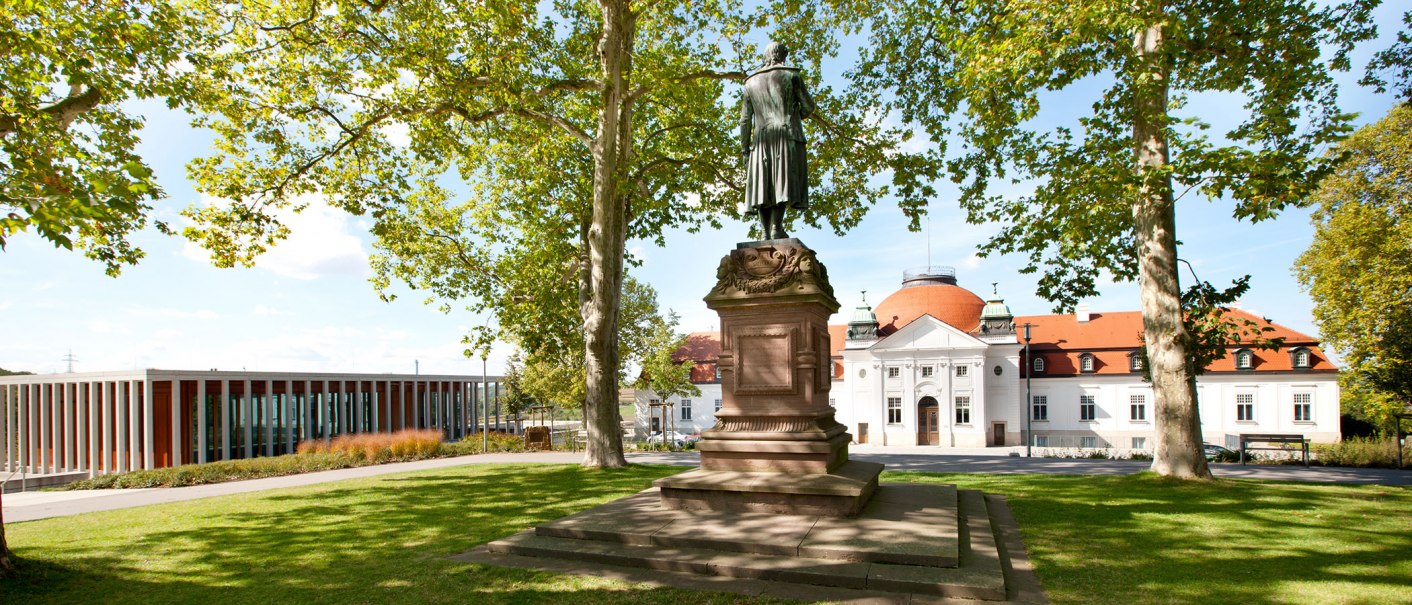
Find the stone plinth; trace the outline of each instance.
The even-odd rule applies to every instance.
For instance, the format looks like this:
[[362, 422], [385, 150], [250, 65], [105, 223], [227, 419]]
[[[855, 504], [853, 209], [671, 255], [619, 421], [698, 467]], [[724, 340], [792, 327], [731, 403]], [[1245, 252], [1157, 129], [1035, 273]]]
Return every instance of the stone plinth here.
[[828, 319], [839, 308], [824, 268], [811, 250], [793, 238], [743, 243], [722, 259], [717, 272], [718, 282], [704, 301], [721, 317], [721, 352], [718, 360], [723, 398], [715, 427], [702, 432], [700, 469], [657, 481], [665, 507], [722, 510], [767, 510], [772, 512], [843, 516], [856, 514], [874, 491], [882, 465], [849, 462], [846, 448], [851, 439], [827, 402], [833, 375]]

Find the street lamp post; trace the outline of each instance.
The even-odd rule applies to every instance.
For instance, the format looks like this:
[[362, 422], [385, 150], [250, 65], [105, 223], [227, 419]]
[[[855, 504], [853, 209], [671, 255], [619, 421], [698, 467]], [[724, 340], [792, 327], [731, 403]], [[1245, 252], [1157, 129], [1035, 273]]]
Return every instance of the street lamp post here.
[[1033, 324], [1026, 322], [1023, 326], [1023, 336], [1025, 343], [1025, 354], [1026, 400], [1021, 412], [1025, 414], [1026, 452], [1026, 457], [1032, 457], [1032, 448], [1033, 440], [1031, 420], [1033, 416], [1031, 386], [1031, 377], [1033, 370], [1033, 364], [1030, 353], [1031, 329]]

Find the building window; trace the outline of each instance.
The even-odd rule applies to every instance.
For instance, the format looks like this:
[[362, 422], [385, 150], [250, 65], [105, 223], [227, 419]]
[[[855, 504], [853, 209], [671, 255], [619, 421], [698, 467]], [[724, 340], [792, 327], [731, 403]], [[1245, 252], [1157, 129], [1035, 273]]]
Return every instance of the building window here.
[[1133, 421], [1146, 421], [1146, 414], [1145, 395], [1137, 394], [1130, 396], [1130, 419]]
[[1047, 410], [1047, 395], [1034, 395], [1032, 399], [1032, 419], [1039, 421], [1047, 421], [1048, 417]]
[[964, 365], [959, 365], [955, 367], [955, 377], [968, 377], [968, 366]]
[[899, 377], [900, 373], [899, 368], [895, 367], [888, 367], [887, 370], [887, 378], [895, 378]]
[[1092, 421], [1096, 420], [1096, 408], [1094, 395], [1080, 395], [1080, 421]]
[[1091, 354], [1086, 353], [1081, 355], [1079, 359], [1080, 363], [1080, 371], [1086, 373], [1091, 373], [1095, 371], [1096, 364], [1095, 357]]
[[714, 399], [714, 411], [719, 412], [722, 407], [722, 399]]
[[970, 396], [957, 396], [955, 399], [955, 423], [959, 425], [967, 424], [971, 424], [971, 400]]
[[1097, 438], [1090, 436], [1080, 437], [1080, 447], [1086, 449], [1095, 449], [1098, 447]]
[[1146, 449], [1146, 437], [1131, 437], [1131, 449]]
[[902, 424], [902, 406], [900, 397], [887, 397], [887, 422], [890, 424]]
[[1253, 407], [1254, 398], [1253, 393], [1238, 393], [1236, 396], [1237, 421], [1254, 421], [1254, 405]]
[[713, 365], [714, 369], [714, 378], [716, 382], [720, 382], [721, 378], [721, 370], [718, 363]]
[[932, 377], [934, 368], [930, 366], [926, 366], [921, 368], [921, 376], [924, 378]]
[[1235, 352], [1235, 365], [1237, 370], [1249, 370], [1253, 369], [1253, 365], [1254, 357], [1253, 352], [1247, 349], [1242, 349]]
[[1043, 373], [1045, 370], [1045, 363], [1043, 357], [1035, 357], [1032, 361], [1032, 371], [1035, 373]]
[[832, 408], [836, 409], [836, 399], [834, 398], [830, 398], [829, 401], [829, 406]]
[[680, 408], [682, 420], [691, 420], [692, 416], [692, 401], [688, 399], [682, 399]]
[[1292, 366], [1296, 369], [1307, 369], [1311, 366], [1312, 356], [1310, 350], [1304, 347], [1298, 347], [1290, 351]]
[[1033, 439], [1034, 439], [1034, 447], [1049, 447], [1049, 440], [1047, 435], [1035, 435]]
[[1139, 372], [1143, 371], [1144, 365], [1142, 352], [1140, 351], [1135, 351], [1129, 354], [1130, 366], [1130, 371], [1135, 372]]
[[1294, 420], [1297, 422], [1312, 422], [1312, 393], [1293, 393], [1294, 411]]

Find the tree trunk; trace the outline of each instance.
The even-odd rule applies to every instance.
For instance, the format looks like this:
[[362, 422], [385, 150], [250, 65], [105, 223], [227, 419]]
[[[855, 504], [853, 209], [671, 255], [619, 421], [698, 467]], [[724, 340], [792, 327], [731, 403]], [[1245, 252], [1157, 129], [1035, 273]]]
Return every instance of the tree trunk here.
[[9, 550], [5, 534], [3, 516], [3, 494], [0, 492], [0, 578], [6, 578], [14, 576], [18, 574], [18, 570], [13, 555]]
[[589, 299], [583, 309], [587, 387], [585, 414], [587, 440], [583, 465], [587, 467], [626, 467], [620, 428], [617, 422], [617, 381], [619, 369], [618, 327], [627, 225], [626, 200], [622, 184], [630, 152], [631, 109], [628, 99], [631, 65], [633, 18], [624, 0], [600, 0], [603, 24], [599, 47], [603, 78], [602, 103], [594, 149], [594, 199], [588, 239], [590, 269], [589, 274]]
[[[1194, 396], [1194, 377], [1187, 362], [1190, 339], [1184, 327], [1178, 275], [1175, 230], [1175, 212], [1170, 175], [1165, 172], [1169, 159], [1167, 140], [1169, 72], [1161, 25], [1154, 25], [1135, 34], [1134, 45], [1139, 64], [1134, 84], [1134, 141], [1138, 174], [1142, 181], [1133, 208], [1145, 344], [1155, 398], [1156, 442], [1151, 470], [1166, 476], [1207, 479], [1212, 478], [1201, 448], [1202, 439], [1197, 405]], [[1154, 3], [1159, 14], [1161, 3]]]

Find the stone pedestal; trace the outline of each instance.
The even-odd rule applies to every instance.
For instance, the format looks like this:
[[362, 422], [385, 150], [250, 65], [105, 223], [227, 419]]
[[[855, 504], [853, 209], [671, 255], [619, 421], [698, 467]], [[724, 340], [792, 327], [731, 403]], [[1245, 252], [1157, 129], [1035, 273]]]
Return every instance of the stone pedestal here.
[[827, 319], [838, 309], [825, 269], [812, 251], [793, 238], [743, 243], [720, 261], [717, 284], [704, 300], [721, 317], [721, 352], [718, 360], [724, 398], [714, 427], [702, 433], [700, 469], [655, 481], [666, 507], [719, 510], [762, 510], [779, 513], [848, 516], [858, 513], [874, 490], [883, 465], [848, 461], [847, 446], [851, 439], [827, 402], [833, 374]]

